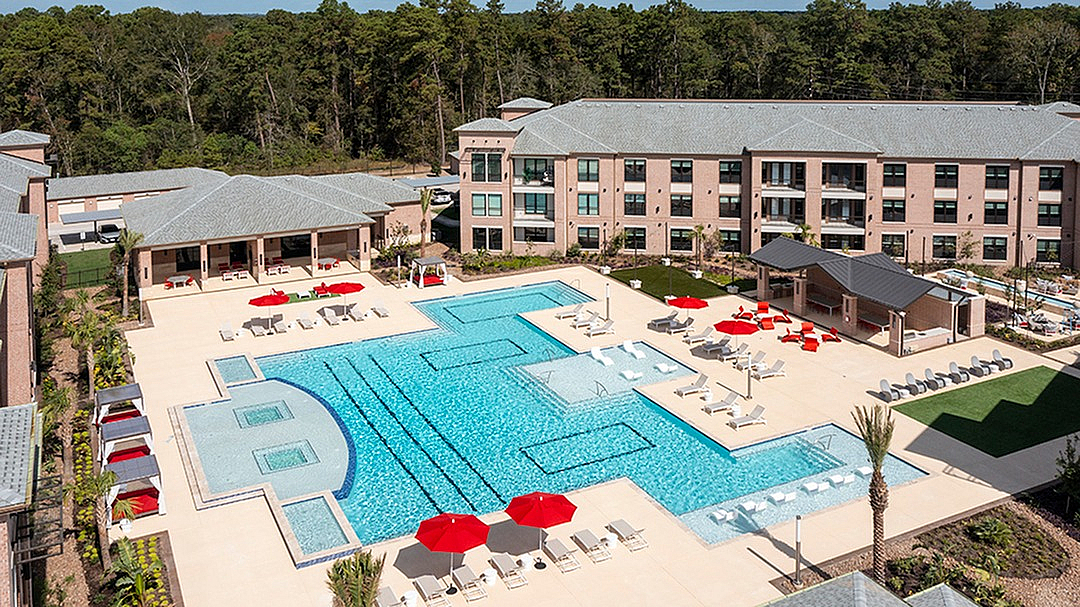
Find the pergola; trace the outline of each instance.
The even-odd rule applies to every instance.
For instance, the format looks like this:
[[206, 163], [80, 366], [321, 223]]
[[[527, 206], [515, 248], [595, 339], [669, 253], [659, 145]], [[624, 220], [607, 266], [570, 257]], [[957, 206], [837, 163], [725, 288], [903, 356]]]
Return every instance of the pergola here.
[[145, 411], [141, 389], [138, 383], [134, 383], [96, 391], [95, 396], [96, 405], [95, 424], [107, 423], [128, 417], [133, 417], [137, 415], [125, 415], [116, 411], [123, 408], [129, 403], [133, 406], [138, 416], [145, 416]]
[[107, 504], [111, 512], [117, 500], [126, 499], [132, 502], [135, 515], [156, 512], [164, 515], [166, 511], [159, 467], [155, 455], [149, 455], [121, 461], [106, 465], [105, 469], [116, 473], [116, 480], [108, 495]]
[[127, 459], [154, 454], [154, 450], [151, 429], [147, 417], [140, 416], [101, 425], [100, 434], [100, 453], [103, 462], [113, 463]]
[[449, 279], [445, 260], [439, 257], [425, 257], [414, 259], [410, 268], [409, 281], [411, 283], [415, 282], [421, 289], [427, 286], [445, 284]]

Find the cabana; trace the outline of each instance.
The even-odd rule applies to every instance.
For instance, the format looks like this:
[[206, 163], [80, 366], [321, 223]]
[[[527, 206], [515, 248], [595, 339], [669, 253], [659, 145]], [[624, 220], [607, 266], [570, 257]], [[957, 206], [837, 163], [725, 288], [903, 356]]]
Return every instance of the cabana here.
[[95, 417], [95, 423], [99, 425], [145, 415], [142, 392], [138, 383], [133, 383], [97, 391], [95, 395], [96, 408]]
[[811, 312], [826, 315], [824, 321], [837, 327], [848, 336], [859, 338], [861, 333], [873, 336], [888, 332], [888, 351], [898, 356], [984, 334], [986, 297], [912, 274], [885, 253], [875, 253], [854, 257], [808, 245], [789, 238], [778, 238], [751, 254], [749, 258], [758, 265], [758, 298], [762, 299], [774, 295], [770, 286], [770, 269], [799, 273], [793, 280], [792, 311], [801, 317]]
[[154, 454], [153, 442], [148, 417], [140, 416], [103, 424], [100, 431], [100, 452], [103, 464], [109, 464]]
[[107, 502], [110, 513], [118, 500], [126, 499], [132, 503], [135, 516], [155, 513], [164, 515], [166, 511], [159, 467], [155, 455], [146, 456], [120, 461], [106, 465], [105, 469], [116, 473], [116, 481], [109, 492]]
[[446, 262], [442, 258], [436, 257], [425, 257], [412, 260], [409, 277], [409, 282], [415, 284], [421, 289], [427, 286], [445, 284], [449, 279], [447, 272]]

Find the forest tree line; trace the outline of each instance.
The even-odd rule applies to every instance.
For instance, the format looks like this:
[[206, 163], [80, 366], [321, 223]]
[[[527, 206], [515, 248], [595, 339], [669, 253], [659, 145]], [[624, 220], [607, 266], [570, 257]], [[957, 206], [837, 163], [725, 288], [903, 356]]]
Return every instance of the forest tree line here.
[[472, 119], [495, 115], [498, 104], [523, 95], [558, 103], [583, 97], [958, 100], [1018, 100], [1035, 103], [1080, 98], [1080, 7], [1059, 5], [1027, 10], [1009, 2], [988, 10], [975, 10], [967, 0], [892, 5], [885, 10], [868, 10], [860, 0], [813, 0], [802, 13], [706, 12], [674, 0], [639, 11], [628, 5], [608, 8], [578, 4], [568, 10], [561, 0], [539, 0], [534, 10], [508, 15], [499, 0], [477, 6], [466, 0], [424, 0], [389, 11], [358, 12], [338, 0], [326, 0], [311, 14], [275, 10], [261, 16], [177, 14], [151, 7], [116, 16], [95, 5], [0, 15], [0, 129], [25, 128], [51, 134], [62, 175], [198, 165], [230, 171], [277, 172], [357, 159], [396, 158], [441, 165], [456, 142], [451, 129]]

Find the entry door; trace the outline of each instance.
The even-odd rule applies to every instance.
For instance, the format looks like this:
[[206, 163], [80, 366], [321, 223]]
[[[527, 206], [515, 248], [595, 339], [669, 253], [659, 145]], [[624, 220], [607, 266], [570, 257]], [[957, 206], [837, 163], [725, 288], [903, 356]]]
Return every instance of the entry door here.
[[229, 245], [229, 257], [230, 263], [234, 263], [238, 262], [248, 264], [247, 243], [242, 241], [240, 242], [231, 242]]
[[967, 303], [962, 303], [957, 308], [957, 332], [962, 335], [969, 336], [970, 305]]

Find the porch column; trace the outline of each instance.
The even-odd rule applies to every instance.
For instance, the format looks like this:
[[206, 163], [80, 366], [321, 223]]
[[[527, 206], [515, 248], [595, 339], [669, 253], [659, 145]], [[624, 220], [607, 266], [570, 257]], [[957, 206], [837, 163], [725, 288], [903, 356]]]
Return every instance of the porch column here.
[[806, 305], [806, 294], [807, 279], [801, 276], [795, 278], [793, 282], [793, 313], [799, 316], [804, 316]]
[[853, 295], [844, 294], [842, 297], [842, 311], [843, 317], [842, 321], [843, 331], [847, 334], [852, 336], [857, 335], [858, 323], [858, 298]]
[[981, 336], [985, 334], [985, 316], [986, 296], [980, 296], [970, 298], [968, 308], [969, 316], [968, 321], [969, 333], [968, 337], [973, 338]]
[[371, 231], [374, 224], [361, 225], [358, 229], [358, 253], [359, 267], [360, 271], [370, 271], [371, 267]]
[[139, 288], [149, 288], [152, 284], [152, 252], [148, 249], [139, 249], [137, 255], [137, 284]]
[[256, 237], [255, 256], [252, 266], [252, 276], [257, 280], [259, 279], [264, 270], [265, 256], [265, 244], [263, 236]]
[[310, 234], [311, 260], [311, 268], [313, 276], [317, 267], [318, 253], [318, 232], [313, 230]]
[[770, 270], [769, 266], [759, 265], [757, 267], [757, 299], [760, 301], [766, 301], [771, 300], [773, 295], [772, 290], [769, 284], [770, 280]]
[[889, 339], [888, 351], [892, 354], [899, 357], [905, 354], [904, 336], [906, 316], [906, 312], [890, 310], [889, 315], [890, 334]]
[[209, 277], [209, 261], [208, 246], [206, 242], [201, 242], [199, 245], [200, 273], [200, 283], [204, 283]]

